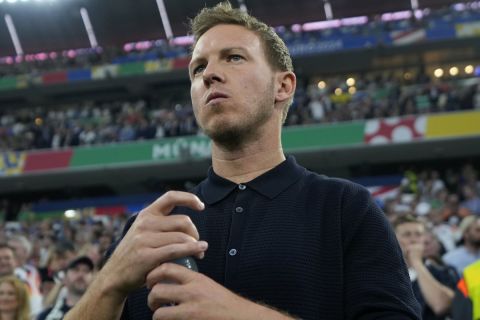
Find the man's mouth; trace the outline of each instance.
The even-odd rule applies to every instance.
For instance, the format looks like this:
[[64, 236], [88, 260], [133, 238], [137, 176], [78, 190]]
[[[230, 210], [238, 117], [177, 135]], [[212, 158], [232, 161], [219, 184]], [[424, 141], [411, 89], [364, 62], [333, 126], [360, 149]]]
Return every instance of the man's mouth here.
[[228, 95], [225, 94], [220, 92], [211, 92], [207, 97], [206, 102], [207, 106], [209, 104], [214, 104], [224, 99], [228, 98]]

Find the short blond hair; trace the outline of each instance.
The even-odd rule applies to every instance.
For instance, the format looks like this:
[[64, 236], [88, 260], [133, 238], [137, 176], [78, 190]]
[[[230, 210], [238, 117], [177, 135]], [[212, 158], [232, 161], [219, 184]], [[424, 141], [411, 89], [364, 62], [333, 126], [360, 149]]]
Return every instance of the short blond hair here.
[[[287, 47], [284, 42], [272, 28], [251, 15], [239, 9], [233, 8], [229, 1], [224, 1], [211, 8], [203, 8], [190, 22], [190, 30], [194, 37], [194, 47], [201, 36], [213, 27], [222, 24], [237, 25], [242, 26], [258, 35], [261, 41], [267, 61], [274, 71], [294, 71], [292, 60]], [[293, 100], [293, 96], [285, 106], [283, 113], [283, 121], [285, 121], [288, 109]]]

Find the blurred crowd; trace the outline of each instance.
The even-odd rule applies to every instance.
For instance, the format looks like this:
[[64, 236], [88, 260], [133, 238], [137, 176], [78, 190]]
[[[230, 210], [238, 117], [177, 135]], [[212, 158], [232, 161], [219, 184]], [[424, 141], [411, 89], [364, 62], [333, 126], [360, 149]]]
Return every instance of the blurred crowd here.
[[[85, 68], [111, 63], [115, 64], [128, 62], [154, 60], [158, 59], [184, 57], [189, 55], [189, 46], [192, 41], [187, 39], [189, 37], [181, 37], [177, 40], [169, 41], [164, 39], [143, 41], [135, 43], [128, 43], [121, 47], [103, 47], [65, 50], [60, 52], [53, 52], [30, 54], [14, 57], [0, 57], [0, 76], [28, 74], [38, 74], [43, 72]], [[376, 36], [376, 41], [370, 45], [383, 45], [383, 39], [392, 31], [403, 31], [418, 28], [428, 28], [440, 24], [455, 21], [461, 22], [478, 20], [480, 13], [478, 6], [475, 2], [464, 4], [458, 4], [436, 10], [424, 9], [418, 11], [415, 15], [408, 11], [401, 12], [398, 18], [382, 19], [382, 15], [372, 17], [366, 22], [360, 17], [361, 22], [327, 26], [318, 30], [303, 30], [298, 24], [288, 27], [280, 26], [275, 29], [285, 42], [292, 52], [294, 57], [297, 53], [294, 46], [309, 44], [332, 38], [340, 39], [344, 36], [357, 35]]]
[[372, 73], [354, 78], [347, 79], [339, 77], [316, 83], [310, 83], [305, 86], [299, 86], [286, 124], [293, 125], [320, 123], [332, 123], [346, 121], [392, 117], [416, 114], [423, 114], [476, 109], [480, 109], [480, 81], [474, 78], [452, 81], [433, 79], [422, 73], [415, 78], [406, 80], [403, 76], [395, 76], [391, 73]]
[[[453, 307], [453, 294], [460, 294], [459, 284], [464, 280], [462, 276], [469, 266], [480, 261], [480, 184], [478, 169], [471, 164], [466, 164], [460, 168], [453, 167], [446, 170], [406, 170], [400, 185], [389, 197], [377, 199], [395, 230], [404, 254], [417, 297], [425, 309], [424, 319], [451, 319]], [[29, 312], [39, 315], [38, 319], [59, 319], [81, 296], [93, 279], [95, 270], [99, 270], [104, 262], [104, 257], [108, 249], [120, 236], [128, 215], [108, 216], [93, 216], [89, 213], [74, 219], [51, 219], [40, 221], [6, 222], [0, 227], [0, 276], [15, 277], [28, 284]], [[423, 284], [423, 265], [439, 282], [430, 293], [427, 289], [429, 284]], [[59, 317], [44, 318], [39, 316], [50, 313], [55, 309]], [[436, 300], [431, 298], [431, 294], [445, 294], [445, 300]], [[0, 294], [0, 315], [3, 301]], [[420, 286], [414, 282], [422, 280]], [[0, 278], [0, 293], [2, 283]]]
[[[11, 313], [16, 313], [18, 317], [10, 318], [23, 320], [30, 319], [47, 320], [63, 319], [64, 314], [79, 300], [94, 278], [95, 271], [101, 268], [107, 250], [120, 235], [127, 217], [87, 217], [77, 220], [47, 220], [35, 223], [24, 223], [12, 222], [4, 224], [0, 230], [0, 319], [11, 319], [4, 316]], [[17, 303], [8, 300], [2, 290], [16, 291]], [[23, 288], [27, 293], [27, 298], [19, 299], [19, 290]], [[14, 284], [20, 280], [22, 285]]]
[[[56, 149], [67, 147], [156, 139], [167, 137], [201, 134], [194, 117], [190, 101], [185, 93], [185, 98], [180, 98], [176, 101], [165, 97], [133, 100], [102, 102], [90, 101], [71, 105], [27, 107], [23, 108], [1, 108], [0, 113], [0, 150], [25, 150], [51, 148]], [[480, 81], [476, 78], [464, 79], [452, 81], [433, 79], [423, 75], [409, 81], [389, 73], [373, 74], [374, 73], [351, 78], [349, 84], [339, 77], [328, 79], [321, 84], [311, 81], [299, 85], [285, 125], [290, 126], [297, 125], [318, 124], [367, 119], [476, 109], [480, 111]]]
[[134, 101], [118, 101], [103, 103], [87, 102], [82, 104], [54, 107], [42, 107], [18, 109], [16, 111], [4, 110], [0, 111], [0, 150], [23, 150], [47, 148], [56, 149], [66, 147], [134, 141], [176, 136], [197, 134], [198, 129], [189, 103], [182, 103], [168, 104], [153, 100], [136, 100]]

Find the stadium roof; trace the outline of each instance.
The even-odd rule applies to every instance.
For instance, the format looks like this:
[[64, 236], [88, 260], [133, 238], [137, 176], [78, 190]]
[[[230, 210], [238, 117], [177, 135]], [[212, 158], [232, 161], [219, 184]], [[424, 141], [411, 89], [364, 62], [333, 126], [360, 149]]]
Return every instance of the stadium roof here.
[[[120, 46], [128, 42], [166, 38], [156, 0], [117, 0], [113, 1], [97, 0], [0, 0], [0, 56], [16, 55], [4, 17], [9, 14], [14, 24], [24, 53], [33, 53], [55, 51], [77, 48], [88, 48], [90, 45], [80, 13], [82, 7], [87, 9], [99, 45], [103, 47]], [[248, 10], [256, 16], [274, 26], [325, 20], [324, 0], [244, 0]], [[372, 15], [380, 13], [407, 10], [411, 9], [411, 0], [388, 1], [382, 0], [332, 0], [331, 4], [334, 18], [339, 18], [366, 15]], [[203, 6], [211, 6], [221, 1], [215, 0], [163, 0], [172, 28], [174, 37], [186, 35], [188, 18], [194, 16]], [[448, 0], [418, 0], [419, 8], [436, 8], [451, 4], [456, 1]], [[238, 0], [230, 0], [234, 6], [238, 6]]]

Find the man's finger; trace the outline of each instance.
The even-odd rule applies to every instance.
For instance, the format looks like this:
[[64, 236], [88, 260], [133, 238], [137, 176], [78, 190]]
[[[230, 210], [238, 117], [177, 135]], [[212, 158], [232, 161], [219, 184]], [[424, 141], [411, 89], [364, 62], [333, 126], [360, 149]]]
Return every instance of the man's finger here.
[[159, 231], [166, 232], [171, 232], [173, 231], [182, 232], [193, 237], [198, 240], [199, 236], [198, 231], [196, 227], [189, 217], [185, 215], [171, 215], [166, 217], [162, 219], [162, 224]]
[[152, 319], [153, 320], [177, 320], [190, 319], [194, 319], [193, 315], [191, 316], [187, 313], [186, 309], [187, 308], [182, 305], [178, 305], [174, 306], [171, 306], [158, 308], [154, 313]]
[[168, 215], [172, 211], [174, 207], [179, 206], [189, 207], [194, 210], [203, 210], [205, 206], [201, 200], [195, 195], [191, 193], [179, 191], [168, 191], [143, 210], [141, 211], [147, 211], [153, 214]]
[[196, 276], [198, 276], [198, 273], [187, 268], [183, 266], [172, 263], [163, 263], [163, 264], [154, 269], [147, 275], [146, 279], [146, 283], [148, 288], [152, 288], [155, 284], [163, 282], [167, 282], [179, 284], [185, 284], [192, 280]]
[[186, 297], [185, 288], [181, 285], [170, 283], [157, 283], [152, 287], [148, 296], [147, 304], [149, 308], [153, 311], [161, 307], [175, 304], [179, 304], [184, 301]]

